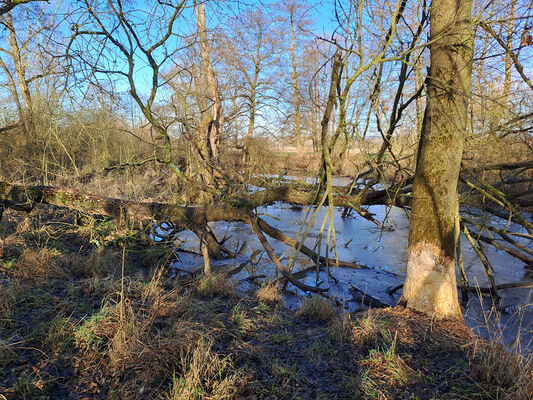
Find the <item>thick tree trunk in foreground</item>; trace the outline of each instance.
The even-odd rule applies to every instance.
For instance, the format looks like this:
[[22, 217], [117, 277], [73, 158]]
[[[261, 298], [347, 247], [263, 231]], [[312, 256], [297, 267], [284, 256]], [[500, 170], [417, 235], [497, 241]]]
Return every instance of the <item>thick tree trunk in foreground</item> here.
[[412, 216], [409, 237], [408, 262], [407, 274], [401, 302], [412, 308], [439, 318], [461, 319], [462, 315], [457, 296], [456, 271], [454, 248], [454, 224], [457, 217], [458, 203], [457, 186], [467, 124], [468, 106], [470, 95], [473, 52], [473, 34], [471, 24], [472, 0], [434, 0], [431, 6], [431, 39], [435, 41], [430, 46], [431, 58], [427, 105], [419, 148], [413, 191]]

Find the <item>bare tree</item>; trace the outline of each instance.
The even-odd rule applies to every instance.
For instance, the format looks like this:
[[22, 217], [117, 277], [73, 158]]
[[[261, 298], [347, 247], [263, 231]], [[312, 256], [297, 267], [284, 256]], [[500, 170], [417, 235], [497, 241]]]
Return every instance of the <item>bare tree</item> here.
[[276, 34], [277, 29], [269, 19], [269, 15], [259, 8], [245, 10], [241, 15], [233, 19], [231, 25], [233, 31], [228, 33], [229, 40], [227, 52], [233, 54], [224, 61], [241, 75], [243, 91], [240, 96], [247, 111], [248, 123], [246, 138], [246, 143], [244, 147], [245, 158], [249, 160], [249, 147], [260, 118], [264, 120], [268, 118], [268, 114], [276, 111], [276, 101], [275, 90], [277, 64], [279, 59], [280, 47], [280, 42]]
[[288, 28], [288, 45], [287, 45], [291, 67], [290, 80], [292, 92], [291, 94], [292, 110], [291, 114], [293, 122], [293, 129], [297, 147], [301, 149], [302, 141], [302, 117], [301, 113], [302, 93], [302, 88], [301, 75], [302, 68], [299, 64], [304, 62], [302, 54], [303, 48], [305, 44], [304, 37], [309, 29], [311, 23], [308, 16], [310, 12], [311, 8], [306, 2], [295, 0], [285, 0], [275, 5], [280, 12], [281, 23]]
[[[183, 182], [186, 178], [182, 170], [174, 158], [169, 128], [176, 121], [169, 121], [157, 112], [160, 92], [165, 83], [161, 75], [165, 66], [169, 64], [182, 45], [176, 32], [176, 26], [186, 6], [185, 0], [175, 4], [154, 2], [149, 10], [141, 10], [130, 4], [120, 1], [105, 0], [93, 1], [86, 0], [81, 3], [80, 10], [71, 14], [71, 19], [73, 35], [67, 47], [67, 51], [72, 61], [78, 64], [79, 68], [73, 67], [78, 73], [79, 78], [84, 71], [84, 77], [101, 86], [104, 81], [118, 79], [128, 85], [128, 91], [146, 119], [157, 134], [157, 140], [152, 160], [166, 164]], [[139, 64], [148, 69], [149, 82], [146, 87], [139, 82]]]
[[195, 10], [197, 18], [197, 27], [200, 44], [201, 70], [201, 75], [197, 79], [199, 88], [202, 92], [203, 100], [201, 103], [202, 111], [202, 117], [199, 129], [200, 140], [203, 144], [204, 149], [200, 155], [205, 161], [211, 177], [215, 176], [215, 171], [212, 164], [218, 166], [219, 158], [219, 149], [220, 139], [224, 122], [224, 112], [214, 70], [210, 58], [210, 49], [205, 18], [205, 7], [203, 3], [199, 4], [195, 1]]
[[39, 1], [43, 2], [44, 1], [49, 1], [47, 0], [2, 0], [0, 3], [0, 15], [2, 15], [6, 14], [16, 7], [20, 5]]
[[[33, 44], [39, 36], [53, 27], [55, 23], [54, 16], [47, 18], [41, 15], [39, 11], [34, 10], [29, 13], [27, 17], [28, 22], [26, 27], [21, 28], [15, 23], [11, 11], [0, 17], [0, 24], [4, 26], [8, 33], [6, 37], [7, 43], [6, 48], [0, 48], [0, 51], [4, 57], [0, 57], [0, 67], [8, 79], [10, 88], [19, 116], [19, 124], [23, 125], [27, 135], [34, 135], [34, 105], [30, 85], [50, 73], [53, 65], [53, 61], [45, 60], [42, 54]], [[30, 13], [35, 13], [36, 18], [29, 18]], [[25, 28], [28, 30], [22, 34], [18, 31]], [[40, 64], [44, 64], [41, 69], [34, 69]]]

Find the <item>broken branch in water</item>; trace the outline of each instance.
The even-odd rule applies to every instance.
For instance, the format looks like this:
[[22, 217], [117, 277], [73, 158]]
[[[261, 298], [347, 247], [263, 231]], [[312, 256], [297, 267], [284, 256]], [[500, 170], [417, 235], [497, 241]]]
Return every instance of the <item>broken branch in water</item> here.
[[257, 218], [252, 214], [250, 214], [248, 221], [252, 229], [258, 238], [258, 239], [263, 246], [267, 254], [278, 270], [285, 278], [295, 286], [304, 291], [319, 293], [329, 291], [325, 288], [312, 287], [304, 284], [295, 279], [289, 271], [285, 269], [278, 258], [275, 254], [274, 251], [263, 234], [261, 229], [257, 222]]
[[365, 292], [352, 285], [350, 289], [351, 295], [352, 293], [353, 300], [371, 308], [387, 308], [392, 306], [376, 298], [369, 295]]

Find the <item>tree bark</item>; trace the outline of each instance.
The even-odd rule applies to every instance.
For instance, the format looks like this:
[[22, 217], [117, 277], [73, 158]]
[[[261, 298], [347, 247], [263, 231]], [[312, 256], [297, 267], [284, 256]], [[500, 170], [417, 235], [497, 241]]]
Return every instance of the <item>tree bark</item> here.
[[207, 37], [207, 33], [205, 11], [205, 7], [203, 3], [196, 5], [195, 1], [195, 8], [197, 15], [197, 26], [200, 42], [202, 74], [205, 78], [209, 101], [212, 103], [209, 108], [210, 112], [206, 126], [202, 127], [206, 129], [207, 137], [207, 144], [211, 161], [216, 162], [218, 161], [219, 146], [222, 127], [225, 119], [215, 74], [213, 67], [210, 60], [210, 56], [209, 43]]
[[27, 135], [34, 135], [34, 128], [33, 103], [26, 75], [27, 60], [25, 60], [18, 42], [17, 34], [11, 13], [7, 13], [7, 27], [9, 31], [9, 36], [8, 40], [17, 79], [18, 85], [24, 105], [21, 116], [24, 127]]
[[[220, 176], [216, 167], [219, 160], [219, 149], [222, 127], [225, 119], [222, 104], [214, 70], [210, 58], [210, 51], [206, 24], [205, 7], [203, 2], [199, 3], [195, 0], [194, 7], [197, 19], [197, 31], [199, 39], [201, 66], [201, 74], [196, 80], [196, 87], [199, 97], [199, 103], [201, 116], [196, 137], [191, 139], [198, 154], [194, 169], [198, 169], [204, 185], [210, 187], [214, 186], [216, 178]], [[211, 196], [206, 192], [202, 192], [199, 199], [203, 202], [210, 202]]]
[[332, 192], [332, 164], [330, 150], [330, 137], [328, 131], [328, 127], [337, 98], [337, 87], [341, 77], [343, 65], [341, 50], [339, 50], [334, 54], [328, 99], [321, 123], [321, 139], [322, 161], [322, 170], [323, 178], [320, 184], [326, 186], [329, 194]]
[[473, 34], [471, 22], [472, 0], [434, 0], [430, 8], [431, 20], [430, 71], [427, 104], [419, 147], [413, 192], [412, 214], [409, 235], [408, 262], [406, 279], [401, 300], [406, 306], [439, 318], [462, 319], [462, 314], [457, 295], [454, 229], [458, 198], [457, 186], [467, 125], [473, 55]]
[[295, 49], [295, 35], [294, 28], [295, 6], [294, 1], [290, 6], [290, 42], [291, 58], [292, 72], [291, 76], [292, 80], [293, 97], [293, 101], [295, 117], [295, 132], [297, 148], [300, 149], [302, 148], [301, 119], [300, 112], [300, 104], [298, 92], [298, 80], [296, 60]]

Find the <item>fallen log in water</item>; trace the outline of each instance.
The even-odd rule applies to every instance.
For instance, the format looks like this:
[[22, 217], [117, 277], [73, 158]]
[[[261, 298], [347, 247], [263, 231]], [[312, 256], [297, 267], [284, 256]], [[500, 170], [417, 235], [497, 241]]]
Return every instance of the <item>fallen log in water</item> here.
[[[498, 290], [503, 290], [513, 288], [529, 288], [533, 287], [533, 281], [528, 281], [530, 282], [516, 282], [503, 284], [499, 284], [495, 285], [495, 289]], [[487, 287], [469, 286], [468, 285], [467, 290], [473, 293], [477, 293], [477, 292], [486, 294], [491, 293], [491, 288]]]
[[200, 206], [188, 206], [151, 202], [145, 202], [131, 201], [90, 194], [74, 189], [66, 187], [36, 186], [21, 186], [0, 182], [0, 204], [6, 207], [29, 211], [36, 203], [40, 203], [63, 207], [71, 210], [106, 216], [120, 220], [144, 220], [167, 221], [181, 227], [193, 230], [204, 226], [206, 222], [226, 220], [227, 221], [243, 221], [247, 218], [248, 210], [239, 208], [224, 204]]
[[[239, 207], [226, 204], [191, 206], [168, 204], [153, 202], [145, 202], [131, 201], [90, 194], [75, 189], [64, 187], [36, 186], [24, 186], [0, 182], [0, 207], [4, 207], [27, 211], [31, 211], [35, 204], [39, 203], [68, 208], [70, 210], [111, 217], [120, 221], [129, 220], [141, 221], [146, 220], [170, 222], [175, 225], [195, 232], [202, 240], [207, 239], [209, 247], [216, 254], [215, 243], [209, 241], [210, 236], [204, 234], [207, 222], [220, 221], [241, 221], [249, 224], [269, 255], [276, 267], [286, 279], [302, 290], [322, 293], [328, 289], [310, 287], [300, 282], [287, 270], [281, 265], [264, 237], [263, 232], [277, 240], [294, 248], [297, 248], [297, 241], [287, 236], [261, 219], [255, 216], [249, 206], [250, 202], [242, 202], [243, 206]], [[319, 255], [305, 246], [301, 246], [299, 251], [303, 254], [320, 263], [329, 262], [333, 264], [335, 261]], [[352, 268], [361, 268], [365, 267], [358, 264], [339, 261], [339, 265]]]
[[[495, 284], [494, 288], [488, 287], [470, 286], [466, 286], [467, 290], [472, 293], [478, 293], [489, 294], [493, 292], [493, 289], [498, 290], [502, 290], [514, 288], [529, 288], [533, 287], [533, 281], [528, 281], [524, 282], [517, 282], [501, 284]], [[403, 283], [394, 287], [389, 288], [387, 291], [391, 296], [398, 290], [403, 288]], [[457, 287], [460, 288], [460, 286]]]

